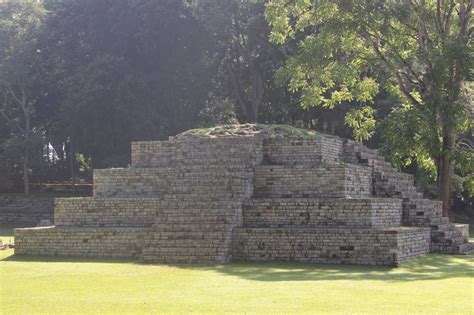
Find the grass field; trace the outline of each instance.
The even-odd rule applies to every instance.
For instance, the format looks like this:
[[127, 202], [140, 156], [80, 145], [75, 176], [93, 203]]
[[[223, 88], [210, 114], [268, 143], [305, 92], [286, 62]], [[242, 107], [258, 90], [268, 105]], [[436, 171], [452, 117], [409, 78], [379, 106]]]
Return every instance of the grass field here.
[[[297, 313], [430, 314], [474, 314], [474, 256], [453, 256], [432, 254], [408, 262], [399, 268], [356, 266], [315, 265], [294, 263], [236, 263], [214, 266], [181, 266], [145, 265], [129, 261], [77, 259], [65, 258], [15, 257], [12, 250], [0, 251], [0, 314], [25, 314], [66, 313], [93, 314], [181, 313]], [[0, 238], [11, 240], [11, 230], [0, 228]]]

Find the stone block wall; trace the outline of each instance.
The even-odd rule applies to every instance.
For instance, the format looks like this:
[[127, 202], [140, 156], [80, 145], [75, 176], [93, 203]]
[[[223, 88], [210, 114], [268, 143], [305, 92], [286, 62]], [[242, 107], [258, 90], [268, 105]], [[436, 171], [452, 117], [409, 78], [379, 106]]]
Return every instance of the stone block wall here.
[[344, 151], [343, 148], [343, 140], [338, 137], [327, 135], [322, 136], [318, 137], [321, 139], [321, 153], [324, 162], [331, 163], [338, 163], [343, 162]]
[[243, 212], [244, 226], [249, 227], [314, 227], [337, 226], [342, 227], [346, 226], [367, 228], [392, 227], [400, 226], [401, 220], [401, 199], [378, 199], [374, 198], [360, 199], [333, 198], [327, 199], [298, 199], [294, 198], [286, 199], [275, 199], [261, 198], [259, 199], [251, 199], [245, 202]]
[[364, 160], [369, 160], [367, 159], [373, 160], [381, 158], [380, 154], [379, 154], [378, 150], [370, 149], [359, 143], [353, 140], [345, 139], [343, 141], [343, 160], [349, 163], [356, 164], [360, 163], [361, 159]]
[[152, 197], [163, 196], [167, 194], [200, 194], [204, 195], [221, 194], [245, 194], [253, 173], [252, 169], [246, 166], [201, 166], [197, 167], [174, 167], [152, 168], [136, 168], [120, 169], [98, 170], [94, 171], [94, 197], [133, 196]]
[[164, 169], [136, 169], [128, 168], [126, 169], [102, 169], [94, 170], [93, 175], [93, 191], [94, 197], [136, 196], [159, 196], [164, 194], [167, 190], [167, 179], [173, 172], [172, 170]]
[[157, 211], [161, 205], [161, 200], [156, 198], [98, 198], [89, 198], [84, 197], [80, 198], [60, 198], [55, 200], [55, 222], [56, 226], [71, 227], [77, 226], [96, 227], [151, 227], [157, 215]]
[[104, 227], [96, 228], [72, 227], [46, 227], [42, 228], [15, 229], [15, 255], [65, 256], [87, 257], [98, 258], [140, 258], [145, 240], [148, 236], [151, 230], [144, 228], [108, 228]]
[[282, 137], [278, 138], [264, 139], [263, 146], [264, 161], [268, 164], [287, 165], [305, 164], [310, 165], [317, 165], [323, 162], [330, 163], [336, 163], [341, 162], [342, 154], [342, 142], [339, 138], [325, 137], [306, 138], [296, 137]]
[[372, 188], [371, 181], [371, 171], [367, 168], [354, 165], [344, 164], [330, 164], [322, 166], [302, 165], [263, 165], [255, 167], [255, 179], [254, 188], [256, 197], [288, 198], [329, 197], [335, 198], [348, 197], [367, 197], [371, 195]]
[[0, 195], [0, 226], [13, 226], [17, 227], [36, 226], [44, 219], [53, 223], [54, 209], [54, 196], [35, 196], [27, 197], [19, 195]]
[[263, 156], [262, 142], [255, 139], [244, 139], [194, 140], [173, 140], [168, 144], [157, 143], [145, 144], [136, 142], [132, 148], [132, 165], [142, 167], [156, 167], [165, 164], [176, 172], [168, 177], [166, 194], [164, 195], [153, 226], [153, 232], [143, 251], [143, 260], [147, 262], [176, 263], [205, 263], [228, 262], [230, 255], [233, 229], [242, 224], [242, 202], [253, 194], [253, 166], [261, 163]]
[[[411, 228], [410, 235], [399, 236], [401, 232], [396, 229], [387, 230], [361, 229], [321, 228], [316, 229], [262, 228], [237, 228], [234, 234], [233, 259], [255, 261], [294, 261], [339, 264], [395, 265], [399, 265], [402, 260], [408, 258], [411, 253], [429, 253], [429, 242], [422, 242], [419, 246], [414, 243], [415, 237], [418, 233], [420, 239], [425, 238], [429, 240], [429, 236], [426, 238], [427, 230], [416, 228]], [[409, 250], [409, 253], [400, 253], [404, 250]]]
[[442, 202], [437, 200], [433, 200], [420, 198], [413, 198], [404, 201], [403, 206], [403, 224], [410, 226], [429, 226], [432, 219], [442, 217]]
[[470, 235], [469, 230], [469, 224], [456, 224], [456, 226], [459, 230], [460, 231], [463, 238], [465, 242], [469, 242]]
[[391, 227], [398, 227], [401, 225], [402, 217], [402, 200], [395, 198], [370, 198], [371, 202], [372, 210], [371, 215], [372, 227], [376, 228]]
[[204, 139], [198, 139], [194, 138], [186, 139], [176, 139], [170, 136], [170, 141], [132, 142], [132, 167], [145, 168], [192, 165], [257, 165], [263, 160], [263, 151], [262, 140], [250, 137], [234, 138]]
[[195, 200], [187, 200], [166, 198], [162, 200], [161, 206], [157, 213], [151, 239], [147, 242], [143, 254], [143, 260], [147, 262], [172, 263], [220, 263], [227, 262], [230, 258], [233, 228], [242, 225], [242, 201], [237, 199]]
[[398, 240], [397, 253], [399, 262], [402, 262], [411, 258], [426, 254], [430, 252], [430, 239], [431, 228], [413, 228], [403, 227], [399, 229], [399, 233], [397, 234]]

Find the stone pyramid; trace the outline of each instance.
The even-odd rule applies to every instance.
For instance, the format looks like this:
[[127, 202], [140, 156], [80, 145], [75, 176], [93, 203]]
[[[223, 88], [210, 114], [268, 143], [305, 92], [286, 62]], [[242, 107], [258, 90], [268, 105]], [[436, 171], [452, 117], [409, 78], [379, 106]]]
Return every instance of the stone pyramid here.
[[474, 244], [469, 242], [468, 225], [452, 224], [442, 214], [441, 202], [427, 199], [415, 189], [413, 176], [398, 172], [377, 153], [355, 142], [328, 135], [290, 132], [261, 132], [252, 125], [238, 126], [239, 132], [206, 137], [189, 133], [164, 141], [132, 142], [131, 168], [94, 170], [94, 196], [87, 198], [60, 198], [55, 201], [55, 227], [15, 229], [16, 255], [27, 255], [132, 258], [145, 262], [179, 264], [186, 263], [224, 263], [231, 260], [262, 261], [295, 261], [339, 264], [343, 263], [397, 266], [405, 260], [431, 252], [454, 254], [466, 254], [474, 252]]

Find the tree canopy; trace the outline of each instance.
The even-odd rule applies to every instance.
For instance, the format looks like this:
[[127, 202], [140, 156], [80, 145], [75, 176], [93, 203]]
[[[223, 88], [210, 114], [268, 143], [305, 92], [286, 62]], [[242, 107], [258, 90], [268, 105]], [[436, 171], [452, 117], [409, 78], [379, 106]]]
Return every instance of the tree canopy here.
[[421, 190], [449, 200], [448, 192], [455, 191], [455, 201], [468, 208], [474, 195], [473, 108], [471, 19], [472, 1], [454, 0], [426, 1], [264, 0], [144, 0], [134, 1], [97, 0], [41, 1], [10, 1], [0, 5], [0, 101], [3, 106], [0, 118], [0, 191], [18, 191], [30, 186], [26, 182], [71, 181], [73, 187], [77, 176], [90, 181], [92, 168], [126, 166], [129, 162], [130, 141], [163, 139], [189, 129], [239, 122], [286, 124], [352, 138], [382, 150], [395, 166], [416, 174]]
[[[392, 133], [394, 128], [407, 133], [407, 139], [415, 139], [411, 146], [404, 148], [404, 155], [416, 158], [422, 163], [429, 159], [436, 165], [439, 178], [439, 196], [443, 199], [445, 210], [449, 209], [452, 173], [458, 137], [467, 131], [473, 117], [469, 115], [467, 103], [462, 94], [463, 82], [472, 80], [473, 52], [470, 20], [472, 12], [472, 1], [459, 0], [433, 1], [378, 1], [374, 0], [354, 1], [314, 1], [306, 0], [296, 1], [272, 0], [267, 3], [265, 15], [272, 28], [270, 39], [280, 45], [295, 39], [298, 44], [298, 51], [290, 57], [279, 73], [280, 80], [288, 82], [289, 91], [301, 91], [301, 103], [302, 107], [321, 106], [331, 108], [343, 102], [354, 101], [360, 105], [346, 114], [346, 123], [354, 128], [354, 136], [359, 140], [367, 140], [372, 136], [374, 127], [374, 109], [369, 106], [382, 88], [399, 99], [400, 105], [393, 109], [391, 117], [398, 122], [387, 127]], [[410, 127], [397, 124], [402, 121], [411, 121]], [[398, 146], [396, 142], [392, 140], [392, 145]]]

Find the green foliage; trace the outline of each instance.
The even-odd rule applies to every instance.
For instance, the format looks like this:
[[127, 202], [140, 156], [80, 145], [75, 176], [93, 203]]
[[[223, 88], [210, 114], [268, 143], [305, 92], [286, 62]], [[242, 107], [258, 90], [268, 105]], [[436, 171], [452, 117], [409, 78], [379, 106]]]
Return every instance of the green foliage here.
[[432, 135], [431, 131], [432, 127], [410, 104], [406, 104], [401, 107], [393, 109], [389, 115], [384, 120], [380, 128], [382, 136], [385, 141], [383, 147], [384, 154], [390, 157], [392, 163], [400, 169], [408, 166], [415, 162], [421, 167], [436, 177], [436, 167], [431, 158], [430, 151], [436, 149], [438, 146], [439, 139], [430, 136]]
[[[270, 0], [266, 5], [265, 16], [271, 28], [270, 41], [281, 45], [296, 42], [299, 49], [289, 57], [285, 65], [279, 70], [277, 78], [280, 83], [286, 83], [290, 91], [301, 93], [301, 105], [305, 108], [316, 106], [334, 108], [337, 104], [353, 101], [357, 103], [357, 108], [349, 111], [345, 118], [346, 124], [353, 128], [356, 140], [366, 140], [372, 136], [375, 123], [370, 104], [380, 90], [387, 91], [399, 100], [400, 106], [394, 107], [383, 123], [382, 127], [386, 150], [397, 165], [404, 166], [412, 164], [428, 169], [439, 177], [439, 193], [446, 211], [449, 207], [449, 189], [452, 175], [451, 170], [459, 155], [459, 137], [472, 127], [472, 106], [467, 106], [463, 91], [463, 82], [472, 80], [474, 60], [471, 19], [473, 1], [389, 1], [367, 0], [360, 1], [308, 0]], [[472, 149], [467, 152], [472, 156]]]
[[351, 109], [346, 115], [345, 119], [345, 123], [353, 129], [354, 133], [354, 138], [360, 142], [370, 139], [374, 133], [376, 122], [374, 118], [374, 108], [366, 106], [359, 109]]
[[472, 197], [474, 196], [474, 175], [470, 174], [472, 175], [467, 176], [467, 177], [464, 181], [463, 186], [465, 191]]
[[[341, 103], [354, 101], [365, 105], [358, 109], [351, 111], [345, 118], [346, 123], [353, 128], [355, 138], [360, 141], [369, 139], [374, 128], [373, 112], [368, 106], [379, 91], [379, 83], [370, 75], [371, 66], [364, 62], [364, 58], [368, 53], [366, 45], [357, 35], [349, 21], [344, 20], [345, 15], [339, 15], [340, 11], [336, 4], [326, 1], [318, 1], [318, 6], [313, 8], [311, 1], [296, 1], [289, 3], [282, 1], [271, 1], [267, 4], [265, 13], [267, 20], [272, 27], [270, 39], [276, 43], [282, 44], [295, 37], [298, 31], [307, 35], [298, 42], [298, 53], [290, 57], [284, 67], [280, 69], [277, 75], [277, 79], [280, 83], [287, 82], [289, 90], [293, 92], [301, 92], [301, 105], [305, 108], [320, 106], [331, 109]], [[314, 27], [318, 30], [313, 32], [306, 31]]]
[[[295, 1], [273, 0], [268, 3], [265, 11], [267, 20], [272, 27], [270, 39], [277, 43], [282, 44], [294, 37], [297, 32], [306, 32], [306, 36], [299, 42], [300, 48], [298, 54], [290, 58], [285, 69], [286, 76], [289, 80], [289, 90], [303, 90], [303, 93], [314, 93], [315, 104], [337, 101], [343, 94], [345, 99], [350, 95], [359, 100], [369, 100], [377, 91], [375, 81], [371, 78], [365, 83], [370, 72], [396, 71], [404, 69], [399, 64], [410, 65], [415, 57], [425, 58], [430, 56], [417, 55], [420, 48], [410, 26], [412, 22], [415, 28], [426, 19], [435, 15], [433, 6], [416, 7], [423, 12], [410, 12], [410, 5], [402, 5], [395, 2], [387, 2], [383, 4], [377, 1], [342, 2], [332, 1]], [[469, 69], [469, 49], [458, 50], [463, 47], [467, 48], [466, 43], [450, 39], [442, 42], [444, 55], [432, 57], [444, 65], [449, 57], [456, 55], [463, 65], [463, 69]], [[395, 77], [386, 83], [394, 83]], [[323, 95], [329, 91], [329, 95]]]
[[79, 171], [84, 173], [88, 173], [92, 172], [92, 162], [91, 158], [87, 158], [84, 154], [78, 153], [76, 155], [76, 160], [79, 164]]
[[[298, 37], [298, 53], [290, 57], [278, 75], [279, 80], [287, 82], [290, 91], [301, 91], [301, 103], [304, 108], [318, 105], [330, 108], [344, 101], [370, 102], [379, 91], [379, 85], [398, 96], [402, 96], [422, 107], [431, 107], [419, 109], [429, 116], [435, 108], [445, 111], [449, 120], [458, 122], [462, 106], [454, 106], [453, 101], [446, 101], [459, 93], [458, 82], [453, 82], [447, 77], [455, 65], [460, 79], [468, 77], [472, 64], [472, 51], [461, 30], [453, 25], [448, 34], [440, 34], [435, 31], [436, 5], [431, 0], [425, 6], [400, 2], [358, 1], [316, 1], [302, 0], [296, 1], [272, 0], [267, 3], [265, 14], [268, 22], [272, 29], [270, 40], [279, 44], [283, 44]], [[436, 91], [418, 93], [417, 89], [426, 89], [429, 81], [430, 86], [437, 87]], [[427, 46], [426, 40], [433, 40], [433, 46]], [[460, 4], [455, 4], [451, 9], [460, 9]], [[429, 35], [433, 39], [423, 38]]]

